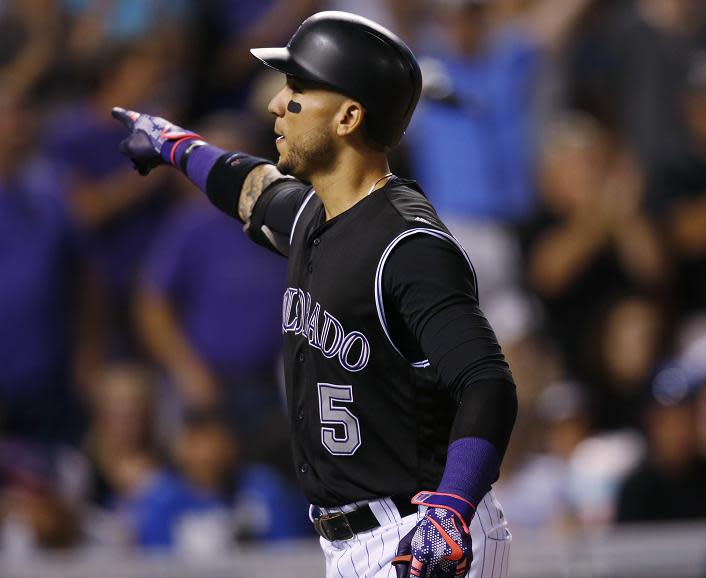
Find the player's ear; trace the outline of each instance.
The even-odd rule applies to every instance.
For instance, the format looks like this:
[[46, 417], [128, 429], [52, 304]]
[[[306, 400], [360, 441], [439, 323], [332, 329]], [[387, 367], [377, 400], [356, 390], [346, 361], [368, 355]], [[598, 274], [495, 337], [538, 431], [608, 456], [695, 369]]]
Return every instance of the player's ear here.
[[346, 99], [339, 108], [337, 116], [337, 123], [336, 128], [338, 136], [344, 136], [352, 134], [361, 127], [365, 116], [365, 111], [362, 105], [357, 101]]

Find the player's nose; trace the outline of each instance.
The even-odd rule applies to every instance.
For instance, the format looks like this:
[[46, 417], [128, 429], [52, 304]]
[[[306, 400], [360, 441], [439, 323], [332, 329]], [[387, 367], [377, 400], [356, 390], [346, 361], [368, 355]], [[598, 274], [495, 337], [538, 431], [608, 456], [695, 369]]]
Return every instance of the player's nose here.
[[274, 115], [280, 117], [284, 115], [286, 109], [285, 106], [285, 98], [286, 86], [273, 96], [268, 105], [268, 111]]

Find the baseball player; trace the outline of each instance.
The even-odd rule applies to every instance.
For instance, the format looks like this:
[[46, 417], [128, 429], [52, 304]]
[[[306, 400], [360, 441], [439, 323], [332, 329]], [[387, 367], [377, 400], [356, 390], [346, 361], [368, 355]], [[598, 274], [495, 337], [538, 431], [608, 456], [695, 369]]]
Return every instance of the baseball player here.
[[286, 383], [293, 455], [299, 479], [311, 504], [310, 517], [321, 538], [327, 577], [444, 577], [502, 578], [508, 574], [510, 535], [501, 508], [492, 491], [517, 413], [515, 385], [494, 334], [478, 306], [476, 276], [465, 252], [446, 228], [416, 183], [390, 174], [385, 152], [401, 140], [421, 92], [421, 73], [413, 53], [397, 36], [372, 21], [344, 12], [321, 12], [305, 20], [285, 47], [252, 49], [253, 56], [286, 75], [286, 84], [270, 101], [279, 158], [277, 164], [239, 152], [231, 154], [206, 143], [201, 137], [160, 118], [116, 108], [112, 113], [131, 131], [120, 147], [143, 175], [161, 163], [178, 167], [224, 212], [242, 221], [249, 236], [256, 242], [289, 258], [288, 275], [282, 306]]

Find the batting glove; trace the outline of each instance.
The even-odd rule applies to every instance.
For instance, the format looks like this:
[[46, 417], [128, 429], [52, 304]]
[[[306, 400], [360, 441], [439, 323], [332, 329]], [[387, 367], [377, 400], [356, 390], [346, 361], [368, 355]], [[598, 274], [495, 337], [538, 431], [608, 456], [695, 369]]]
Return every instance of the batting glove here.
[[397, 578], [454, 578], [465, 576], [472, 560], [472, 545], [469, 527], [475, 509], [472, 504], [460, 496], [435, 492], [421, 492], [412, 499], [412, 503], [427, 507], [424, 516], [412, 530], [400, 540], [396, 556], [391, 563], [396, 567]]
[[168, 163], [175, 164], [174, 156], [179, 144], [188, 140], [200, 139], [201, 137], [195, 133], [186, 130], [162, 118], [124, 109], [116, 106], [112, 110], [112, 116], [123, 124], [131, 133], [119, 144], [119, 151], [131, 160], [138, 171], [141, 175], [146, 175], [157, 166]]

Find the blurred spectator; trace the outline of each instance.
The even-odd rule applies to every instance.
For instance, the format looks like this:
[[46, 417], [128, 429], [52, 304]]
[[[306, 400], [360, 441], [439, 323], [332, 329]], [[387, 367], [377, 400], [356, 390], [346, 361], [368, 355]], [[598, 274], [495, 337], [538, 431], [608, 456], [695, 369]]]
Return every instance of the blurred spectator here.
[[680, 112], [681, 96], [691, 55], [706, 48], [706, 5], [700, 0], [635, 0], [630, 2], [610, 0], [602, 3], [594, 18], [588, 22], [574, 44], [573, 56], [569, 61], [570, 105], [587, 107], [621, 132], [635, 151], [642, 168], [649, 172], [665, 156], [684, 154], [689, 145]]
[[[678, 365], [685, 368], [689, 375], [693, 376], [695, 382], [703, 377], [706, 382], [706, 312], [702, 311], [687, 318], [682, 321], [676, 332], [675, 345], [676, 356]], [[701, 387], [696, 395], [698, 438], [699, 451], [702, 456], [706, 457], [706, 387]]]
[[[525, 327], [526, 331], [510, 337], [506, 334], [502, 337], [503, 352], [517, 382], [521, 384], [517, 391], [519, 407], [525, 408], [518, 413], [511, 441], [503, 461], [501, 479], [511, 479], [517, 470], [523, 467], [528, 457], [541, 450], [541, 442], [538, 438], [538, 420], [535, 409], [538, 403], [538, 399], [548, 384], [560, 381], [565, 373], [563, 362], [559, 351], [545, 333], [544, 327], [537, 322], [533, 327]], [[511, 320], [524, 317], [521, 310], [509, 307], [503, 316]], [[499, 336], [505, 332], [500, 330]]]
[[508, 512], [512, 512], [513, 527], [562, 530], [577, 524], [575, 505], [571, 501], [569, 473], [569, 463], [575, 449], [591, 432], [588, 403], [582, 386], [574, 382], [563, 381], [552, 383], [545, 388], [532, 407], [526, 407], [526, 411], [534, 412], [536, 432], [540, 432], [539, 451], [529, 451], [516, 471], [506, 472], [494, 488]]
[[[215, 145], [267, 157], [274, 155], [267, 101], [282, 75], [258, 75], [248, 48], [285, 43], [295, 25], [318, 9], [343, 9], [372, 17], [399, 33], [423, 59], [424, 95], [407, 136], [394, 154], [394, 171], [418, 178], [479, 270], [481, 301], [517, 378], [521, 411], [496, 490], [516, 527], [565, 531], [622, 522], [706, 517], [706, 172], [706, 4], [701, 0], [235, 0], [8, 0], [0, 2], [0, 244], [0, 387], [0, 548], [4, 560], [36, 556], [39, 550], [84, 545], [158, 547], [195, 557], [219, 555], [240, 541], [312, 536], [304, 498], [291, 485], [286, 419], [279, 389], [279, 309], [285, 262], [262, 252], [188, 183], [163, 170], [141, 179], [116, 151], [124, 130], [109, 117], [113, 105], [154, 112], [200, 131]], [[563, 113], [540, 131], [543, 112], [553, 112], [557, 62], [564, 66], [567, 104], [593, 114]], [[641, 398], [656, 364], [668, 351], [675, 359], [653, 382], [646, 406]], [[105, 366], [107, 329], [113, 358], [132, 360]], [[218, 110], [239, 109], [262, 99], [246, 117]], [[185, 119], [213, 112], [201, 128]], [[79, 442], [83, 453], [57, 442]], [[642, 426], [646, 436], [623, 426]]]
[[186, 416], [182, 429], [174, 440], [173, 449], [176, 472], [154, 470], [122, 497], [118, 507], [130, 521], [134, 530], [136, 543], [143, 547], [172, 547], [187, 555], [200, 556], [221, 553], [231, 547], [234, 539], [274, 540], [312, 534], [307, 515], [307, 504], [302, 496], [284, 483], [274, 472], [264, 466], [251, 466], [240, 463], [238, 442], [222, 418], [212, 412], [198, 412]]
[[309, 15], [323, 8], [324, 0], [261, 0], [257, 2], [246, 0], [207, 0], [199, 3], [201, 26], [205, 30], [203, 50], [196, 62], [196, 79], [193, 98], [196, 110], [200, 113], [207, 113], [227, 107], [243, 108], [253, 78], [258, 68], [256, 59], [248, 52], [252, 47], [284, 45], [295, 27]]
[[645, 460], [627, 477], [620, 493], [617, 518], [618, 522], [656, 521], [706, 518], [706, 457], [699, 454], [698, 435], [698, 411], [696, 399], [705, 379], [703, 374], [694, 379], [685, 367], [668, 363], [656, 376], [651, 385], [644, 412], [644, 425], [648, 443], [648, 453]]
[[0, 410], [4, 417], [5, 433], [48, 440], [76, 442], [81, 428], [80, 394], [77, 388], [87, 389], [102, 360], [99, 305], [96, 297], [95, 274], [89, 266], [85, 241], [79, 238], [74, 221], [66, 204], [65, 191], [49, 165], [33, 153], [31, 146], [35, 133], [34, 112], [21, 104], [3, 100], [0, 95], [0, 130], [4, 136], [0, 142], [0, 246], [6, 247], [0, 254]]
[[696, 400], [697, 414], [698, 414], [697, 421], [697, 432], [699, 451], [700, 455], [706, 457], [706, 387], [701, 387]]
[[690, 148], [686, 151], [674, 149], [662, 156], [656, 164], [650, 184], [648, 201], [652, 212], [662, 225], [670, 251], [676, 262], [678, 292], [675, 299], [684, 314], [706, 307], [706, 52], [699, 52], [691, 61], [685, 89], [680, 104], [688, 131]]
[[671, 334], [667, 311], [659, 301], [642, 295], [628, 294], [617, 297], [598, 314], [596, 334], [590, 336], [589, 347], [586, 358], [589, 363], [586, 372], [592, 386], [593, 410], [597, 426], [606, 428], [627, 427], [638, 427], [640, 423], [640, 409], [643, 391], [654, 372], [657, 363], [666, 353], [669, 346]]
[[533, 97], [543, 51], [559, 45], [567, 31], [589, 0], [544, 0], [534, 3], [511, 20], [496, 27], [491, 26], [490, 16], [494, 3], [483, 0], [435, 0], [433, 4], [440, 26], [434, 44], [419, 51], [430, 58], [421, 60], [425, 77], [424, 98], [409, 128], [408, 143], [416, 176], [440, 213], [457, 217], [509, 222], [521, 220], [531, 214], [534, 204], [533, 177], [533, 148], [534, 144]]
[[492, 325], [499, 323], [494, 313], [503, 306], [495, 304], [495, 300], [525, 299], [520, 290], [521, 251], [511, 225], [530, 219], [535, 207], [534, 164], [536, 132], [536, 89], [547, 53], [561, 45], [564, 36], [589, 0], [542, 0], [498, 17], [509, 3], [484, 0], [435, 0], [428, 5], [436, 28], [430, 28], [418, 49], [424, 80], [423, 95], [405, 139], [412, 176], [418, 180], [453, 233], [469, 254], [478, 272], [480, 300]]
[[157, 432], [157, 394], [155, 376], [145, 367], [137, 363], [124, 363], [108, 367], [92, 389], [90, 425], [84, 440], [83, 449], [90, 462], [91, 470], [90, 501], [100, 508], [112, 508], [119, 490], [120, 469], [124, 458], [129, 461], [134, 455], [158, 455]]
[[639, 432], [628, 429], [605, 432], [598, 432], [577, 445], [569, 462], [568, 492], [576, 520], [582, 528], [605, 528], [614, 522], [616, 515], [616, 507], [621, 484], [628, 473], [634, 468], [644, 455], [644, 440]]
[[[239, 223], [213, 208], [204, 194], [184, 180], [183, 185], [185, 197], [157, 231], [155, 240], [145, 259], [139, 289], [137, 314], [143, 339], [155, 360], [163, 366], [179, 393], [184, 406], [194, 408], [223, 407], [237, 425], [251, 450], [267, 453], [274, 442], [280, 455], [286, 455], [286, 419], [277, 381], [280, 346], [281, 298], [284, 288], [286, 262], [278, 256], [264, 253], [243, 234]], [[232, 114], [223, 113], [209, 118], [199, 132], [208, 135], [209, 141], [228, 150], [257, 149], [256, 128], [253, 123]]]
[[85, 463], [79, 453], [67, 447], [45, 443], [36, 443], [18, 440], [0, 439], [0, 549], [10, 558], [18, 559], [29, 558], [37, 554], [37, 549], [56, 548], [66, 548], [77, 544], [80, 538], [80, 499], [85, 488]]
[[170, 198], [162, 193], [169, 172], [157, 172], [153, 178], [145, 179], [138, 175], [117, 152], [118, 144], [124, 136], [120, 126], [110, 116], [111, 107], [117, 104], [133, 109], [141, 110], [149, 106], [147, 100], [165, 81], [160, 53], [152, 44], [136, 44], [129, 46], [109, 46], [102, 53], [98, 85], [89, 98], [74, 102], [52, 116], [42, 137], [46, 152], [66, 180], [67, 196], [73, 216], [87, 236], [98, 261], [107, 296], [106, 315], [109, 321], [111, 354], [117, 356], [134, 353], [134, 338], [127, 313], [131, 295], [133, 279], [141, 253], [152, 237], [154, 230], [164, 213]]
[[15, 100], [23, 99], [33, 95], [42, 81], [56, 61], [62, 30], [61, 12], [57, 0], [11, 0], [0, 4], [0, 85], [7, 98]]
[[331, 10], [338, 10], [358, 14], [379, 23], [397, 34], [415, 53], [428, 33], [430, 14], [433, 10], [432, 3], [426, 0], [326, 0], [322, 4], [322, 9]]
[[[529, 446], [525, 458], [513, 471], [505, 472], [496, 486], [496, 491], [512, 518], [513, 525], [526, 528], [551, 530], [561, 534], [583, 528], [604, 527], [611, 523], [614, 517], [618, 488], [627, 472], [638, 462], [643, 453], [643, 445], [639, 434], [628, 430], [605, 433], [596, 428], [591, 415], [591, 391], [585, 385], [569, 380], [560, 380], [549, 384], [525, 411], [530, 413], [534, 427], [524, 433], [535, 439], [535, 447]], [[529, 504], [526, 496], [533, 496]]]
[[[642, 440], [638, 433], [627, 429], [607, 433], [597, 428], [591, 413], [592, 391], [583, 384], [565, 379], [550, 383], [537, 398], [534, 404], [525, 409], [533, 426], [521, 433], [533, 440], [527, 446], [525, 459], [513, 470], [504, 474], [497, 486], [499, 496], [513, 505], [505, 506], [512, 516], [513, 525], [540, 530], [547, 530], [561, 534], [608, 526], [614, 519], [618, 488], [626, 473], [637, 464], [644, 452]], [[527, 495], [533, 495], [532, 504], [527, 503]]]
[[518, 382], [523, 384], [522, 392], [517, 393], [521, 396], [534, 396], [539, 386], [543, 387], [556, 365], [556, 359], [545, 340], [541, 306], [535, 298], [519, 290], [508, 290], [492, 292], [486, 289], [486, 293], [480, 296], [485, 301], [484, 309], [486, 316], [493, 319], [493, 328], [498, 340]]
[[628, 152], [612, 141], [604, 129], [592, 118], [576, 113], [567, 113], [548, 127], [541, 159], [539, 180], [544, 206], [542, 212], [526, 230], [527, 272], [529, 285], [543, 301], [548, 317], [548, 328], [563, 353], [570, 373], [582, 378], [590, 375], [595, 360], [591, 352], [597, 344], [596, 335], [605, 314], [616, 299], [629, 292], [661, 296], [669, 285], [669, 275], [660, 240], [641, 207], [643, 188], [641, 173]]
[[[147, 2], [139, 0], [54, 0], [62, 7], [70, 22], [66, 44], [74, 65], [78, 65], [108, 45], [117, 45], [148, 40], [164, 47], [172, 60], [178, 61], [185, 48], [183, 41], [186, 32], [185, 28], [192, 10], [190, 0], [151, 0]], [[169, 61], [165, 61], [165, 66], [169, 66]]]

